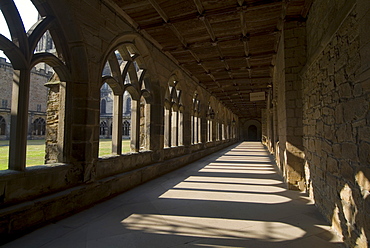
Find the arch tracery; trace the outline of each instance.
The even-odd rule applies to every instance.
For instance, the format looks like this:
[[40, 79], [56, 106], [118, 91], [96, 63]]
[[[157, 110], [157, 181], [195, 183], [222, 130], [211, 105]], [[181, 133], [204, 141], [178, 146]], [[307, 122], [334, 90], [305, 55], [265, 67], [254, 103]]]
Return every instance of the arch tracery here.
[[[67, 82], [71, 80], [71, 72], [67, 65], [70, 61], [65, 61], [59, 52], [63, 52], [64, 57], [68, 57], [68, 49], [66, 43], [62, 42], [55, 42], [56, 52], [54, 53], [46, 51], [37, 51], [38, 44], [47, 34], [52, 39], [63, 39], [63, 34], [54, 32], [52, 30], [60, 30], [59, 24], [51, 10], [45, 11], [37, 1], [32, 2], [37, 11], [41, 10], [40, 17], [29, 30], [26, 30], [19, 11], [13, 0], [0, 1], [0, 9], [10, 32], [9, 38], [0, 33], [0, 48], [8, 58], [13, 67], [15, 77], [13, 77], [13, 103], [11, 109], [12, 114], [10, 124], [10, 138], [9, 169], [20, 170], [24, 170], [26, 166], [26, 151], [28, 130], [25, 126], [29, 123], [20, 121], [28, 119], [30, 104], [31, 76], [34, 66], [39, 65], [43, 63], [49, 66], [58, 76], [59, 82]], [[39, 128], [33, 132], [45, 134], [45, 130]], [[59, 133], [60, 140], [65, 134]], [[59, 162], [62, 162], [63, 157], [59, 157]], [[61, 117], [65, 114], [60, 113]], [[43, 4], [44, 7], [49, 4]], [[63, 127], [60, 131], [64, 130]]]
[[164, 99], [164, 147], [174, 147], [178, 146], [183, 145], [183, 114], [184, 108], [182, 102], [182, 95], [181, 84], [179, 80], [179, 77], [176, 72], [171, 75], [168, 81]]
[[[148, 106], [152, 101], [152, 95], [150, 91], [150, 87], [149, 76], [145, 67], [145, 63], [141, 56], [140, 51], [132, 42], [119, 39], [117, 46], [112, 48], [108, 54], [103, 72], [101, 84], [107, 83], [112, 89], [114, 97], [113, 101], [112, 122], [112, 154], [122, 154], [122, 136], [127, 136], [127, 133], [130, 133], [130, 143], [131, 151], [136, 152], [143, 150], [149, 149], [149, 139], [141, 133], [147, 133], [150, 121], [150, 109]], [[126, 91], [129, 95], [131, 108], [129, 112], [122, 106], [126, 104], [123, 97]], [[126, 119], [129, 114], [130, 125], [127, 125], [128, 120]], [[130, 131], [126, 131], [129, 126]]]

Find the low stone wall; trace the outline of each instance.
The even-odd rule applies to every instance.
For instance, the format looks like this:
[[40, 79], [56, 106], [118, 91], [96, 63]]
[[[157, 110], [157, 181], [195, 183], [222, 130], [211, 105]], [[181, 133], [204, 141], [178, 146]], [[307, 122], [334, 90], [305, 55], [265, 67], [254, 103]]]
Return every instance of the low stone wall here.
[[27, 167], [26, 171], [20, 172], [22, 171], [2, 170], [0, 172], [0, 207], [2, 208], [19, 204], [26, 201], [33, 200], [38, 197], [44, 196], [77, 185], [80, 181], [78, 169], [74, 168], [70, 165], [62, 164], [54, 164], [52, 165], [47, 165]]
[[[216, 146], [195, 151], [163, 161], [156, 163], [150, 163], [152, 152], [146, 152], [100, 159], [96, 166], [96, 180], [88, 183], [81, 183], [81, 179], [77, 175], [82, 173], [71, 165], [60, 164], [56, 166], [40, 166], [27, 168], [26, 172], [1, 171], [0, 184], [1, 192], [6, 192], [2, 196], [2, 208], [0, 212], [0, 245], [18, 236], [35, 228], [83, 210], [91, 206], [159, 176], [174, 170], [227, 147], [236, 142], [235, 141], [224, 142]], [[19, 189], [26, 189], [20, 193]], [[9, 191], [12, 195], [7, 195]]]

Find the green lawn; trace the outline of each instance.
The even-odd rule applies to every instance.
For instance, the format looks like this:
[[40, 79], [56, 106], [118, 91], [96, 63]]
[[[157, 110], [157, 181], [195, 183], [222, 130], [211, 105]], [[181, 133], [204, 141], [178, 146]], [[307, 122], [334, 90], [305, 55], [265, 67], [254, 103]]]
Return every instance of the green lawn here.
[[[44, 164], [45, 148], [45, 140], [28, 140], [27, 143], [27, 155], [26, 164], [27, 166], [40, 165]], [[1, 140], [0, 143], [0, 170], [4, 170], [7, 169], [8, 165], [9, 146], [9, 141], [7, 140]]]
[[[99, 144], [99, 157], [112, 154], [112, 140], [110, 139], [100, 139]], [[122, 154], [130, 152], [130, 140], [122, 140]]]
[[[27, 155], [26, 164], [27, 166], [42, 165], [44, 164], [45, 148], [45, 140], [27, 140]], [[9, 141], [4, 140], [0, 140], [0, 170], [4, 170], [8, 168]], [[99, 147], [99, 157], [106, 155], [111, 155], [111, 148], [112, 144], [111, 140], [105, 139], [100, 140]], [[126, 153], [130, 152], [130, 140], [123, 140], [122, 145], [122, 153]]]

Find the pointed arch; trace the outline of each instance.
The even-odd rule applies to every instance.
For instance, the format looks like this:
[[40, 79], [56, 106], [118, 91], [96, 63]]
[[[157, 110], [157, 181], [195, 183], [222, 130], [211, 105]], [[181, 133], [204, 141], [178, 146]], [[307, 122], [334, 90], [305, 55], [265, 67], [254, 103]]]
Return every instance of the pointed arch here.
[[182, 104], [182, 96], [181, 83], [180, 79], [182, 79], [181, 73], [178, 71], [174, 71], [174, 73], [169, 77], [165, 91], [163, 101], [164, 105], [164, 147], [173, 147], [183, 145], [184, 128], [183, 127], [183, 117], [184, 107]]
[[[102, 79], [109, 82], [114, 92], [114, 99], [113, 103], [114, 107], [113, 115], [112, 154], [121, 154], [122, 148], [123, 114], [123, 96], [126, 91], [130, 94], [131, 104], [131, 108], [130, 112], [131, 116], [130, 130], [131, 146], [131, 151], [138, 152], [140, 149], [148, 149], [150, 141], [147, 137], [143, 137], [143, 133], [147, 136], [150, 122], [150, 105], [153, 101], [151, 89], [149, 73], [145, 65], [145, 60], [142, 55], [148, 56], [148, 51], [134, 34], [122, 36], [113, 41], [105, 57], [102, 67], [106, 66], [105, 63], [109, 64], [111, 72], [111, 76], [106, 76]], [[140, 47], [137, 47], [138, 43]]]
[[[13, 66], [15, 75], [14, 79], [12, 112], [12, 116], [10, 134], [9, 169], [20, 170], [24, 170], [26, 166], [26, 152], [27, 138], [28, 132], [32, 130], [27, 128], [28, 123], [24, 121], [28, 119], [29, 103], [31, 84], [31, 76], [32, 68], [40, 63], [44, 63], [50, 66], [59, 78], [58, 82], [53, 82], [54, 85], [63, 85], [64, 89], [61, 92], [60, 98], [65, 100], [66, 86], [71, 79], [71, 70], [67, 65], [70, 61], [67, 62], [63, 59], [70, 58], [69, 49], [64, 37], [65, 32], [54, 32], [61, 29], [59, 20], [55, 17], [54, 8], [48, 8], [50, 3], [41, 3], [37, 0], [31, 2], [42, 17], [26, 32], [21, 16], [13, 0], [0, 1], [0, 8], [8, 26], [11, 35], [11, 39], [7, 39], [4, 35], [0, 35], [0, 48], [8, 58]], [[35, 52], [38, 43], [42, 38], [44, 34], [50, 30], [53, 39], [57, 41], [57, 48], [61, 51], [64, 57], [47, 52], [39, 53]], [[64, 140], [67, 129], [61, 126], [66, 122], [63, 120], [58, 130], [58, 139]], [[59, 160], [56, 162], [64, 162], [64, 156], [56, 156]], [[65, 113], [60, 112], [60, 116], [65, 116], [69, 118]], [[64, 154], [61, 149], [55, 153]], [[66, 105], [63, 111], [69, 108]], [[45, 131], [39, 130], [41, 133], [45, 133]], [[72, 26], [71, 30], [75, 31]], [[48, 87], [52, 85], [48, 83]], [[47, 152], [53, 152], [52, 150]]]

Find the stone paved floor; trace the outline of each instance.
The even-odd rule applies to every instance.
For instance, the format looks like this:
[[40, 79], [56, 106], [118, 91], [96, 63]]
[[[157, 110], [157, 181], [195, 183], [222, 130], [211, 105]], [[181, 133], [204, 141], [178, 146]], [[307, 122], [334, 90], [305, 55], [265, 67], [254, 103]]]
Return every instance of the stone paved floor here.
[[38, 230], [3, 246], [7, 248], [14, 247], [38, 247], [47, 248], [70, 247], [77, 248], [116, 247], [135, 248], [198, 247], [204, 248], [211, 247], [227, 248], [234, 247], [280, 247], [319, 248], [342, 247], [340, 240], [336, 237], [310, 200], [299, 192], [286, 190], [280, 176], [276, 171], [266, 150], [259, 142], [243, 142], [145, 184], [85, 211]]

